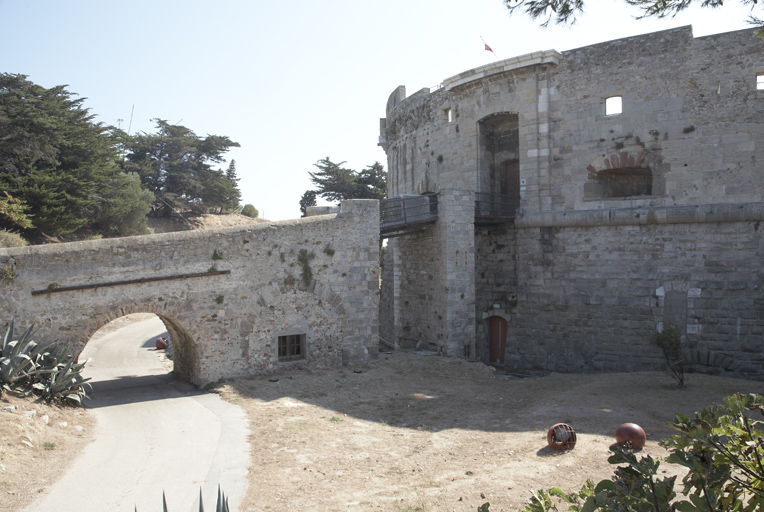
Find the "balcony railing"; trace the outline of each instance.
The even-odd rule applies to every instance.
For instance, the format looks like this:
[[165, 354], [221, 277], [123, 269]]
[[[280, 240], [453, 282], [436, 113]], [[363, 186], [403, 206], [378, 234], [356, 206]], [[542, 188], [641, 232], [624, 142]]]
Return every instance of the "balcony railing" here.
[[520, 197], [499, 194], [483, 193], [476, 193], [475, 216], [476, 221], [501, 221], [515, 219], [517, 211], [520, 206]]
[[425, 194], [423, 195], [404, 195], [380, 201], [380, 232], [384, 234], [434, 222], [438, 219], [437, 194]]

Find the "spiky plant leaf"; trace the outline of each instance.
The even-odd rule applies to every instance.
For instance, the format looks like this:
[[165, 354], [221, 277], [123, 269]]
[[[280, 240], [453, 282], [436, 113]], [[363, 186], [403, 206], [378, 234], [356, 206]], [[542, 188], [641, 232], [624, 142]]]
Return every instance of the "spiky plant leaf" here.
[[13, 330], [14, 324], [14, 320], [10, 320], [6, 333], [3, 338], [2, 344], [0, 347], [0, 356], [3, 356], [5, 353], [6, 347], [11, 341]]
[[25, 354], [18, 354], [13, 356], [0, 359], [0, 378], [4, 382], [11, 384], [18, 378], [25, 376], [29, 373], [34, 370], [34, 360]]
[[[24, 347], [31, 342], [33, 342], [32, 336], [34, 324], [32, 325], [16, 340], [10, 340], [4, 345], [2, 357], [12, 357], [19, 354]], [[12, 337], [12, 333], [9, 326], [9, 332]]]
[[219, 483], [218, 490], [218, 495], [216, 507], [216, 512], [230, 512], [228, 501], [228, 499], [222, 491]]

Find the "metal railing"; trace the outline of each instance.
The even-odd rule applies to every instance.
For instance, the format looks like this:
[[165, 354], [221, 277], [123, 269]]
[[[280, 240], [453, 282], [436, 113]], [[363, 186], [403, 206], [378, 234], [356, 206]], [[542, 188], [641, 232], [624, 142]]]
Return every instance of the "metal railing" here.
[[491, 220], [514, 219], [520, 206], [520, 197], [499, 194], [483, 193], [476, 193], [475, 216], [476, 220]]
[[380, 201], [380, 233], [386, 233], [414, 226], [421, 225], [437, 221], [438, 215], [438, 209], [437, 194], [425, 194], [423, 195], [404, 195]]

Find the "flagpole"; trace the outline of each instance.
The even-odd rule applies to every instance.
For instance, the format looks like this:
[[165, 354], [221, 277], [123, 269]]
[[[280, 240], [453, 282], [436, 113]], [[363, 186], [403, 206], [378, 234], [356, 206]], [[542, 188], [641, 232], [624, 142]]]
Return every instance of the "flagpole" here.
[[485, 41], [481, 35], [480, 37], [481, 39], [484, 44], [485, 50], [490, 51], [494, 56], [497, 60], [497, 61], [500, 60], [496, 54], [493, 50]]

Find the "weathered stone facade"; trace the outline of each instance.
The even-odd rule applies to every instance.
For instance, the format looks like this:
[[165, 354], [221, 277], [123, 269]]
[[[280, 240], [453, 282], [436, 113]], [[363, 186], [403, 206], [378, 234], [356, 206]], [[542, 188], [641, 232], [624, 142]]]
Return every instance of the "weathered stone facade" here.
[[[488, 330], [497, 318], [508, 320], [507, 332], [497, 331], [506, 344], [500, 362], [509, 370], [524, 372], [634, 371], [661, 367], [663, 354], [649, 342], [653, 333], [672, 323], [682, 332], [687, 360], [694, 370], [764, 378], [764, 226], [764, 89], [760, 85], [764, 71], [764, 43], [751, 29], [694, 39], [690, 26], [561, 52], [545, 51], [498, 62], [448, 78], [437, 91], [424, 89], [407, 98], [404, 86], [391, 93], [379, 140], [388, 155], [389, 195], [438, 193], [438, 220], [417, 233], [388, 240], [390, 266], [384, 268], [383, 283], [391, 288], [392, 299], [384, 299], [380, 322], [392, 326], [386, 335], [402, 346], [423, 345], [449, 354], [488, 361], [492, 336]], [[515, 194], [520, 204], [514, 219], [485, 221], [481, 198]]]
[[[343, 201], [340, 213], [250, 226], [9, 249], [0, 249], [0, 267], [10, 266], [17, 277], [3, 280], [0, 316], [5, 322], [15, 317], [17, 328], [26, 328], [25, 322], [34, 322], [41, 333], [59, 338], [81, 349], [96, 329], [115, 318], [135, 312], [154, 312], [163, 320], [173, 339], [176, 371], [198, 386], [220, 378], [268, 372], [282, 365], [355, 363], [377, 357], [378, 343], [379, 260], [378, 245], [379, 208], [376, 200]], [[279, 362], [278, 345], [279, 336], [305, 335], [304, 358], [289, 362]]]

